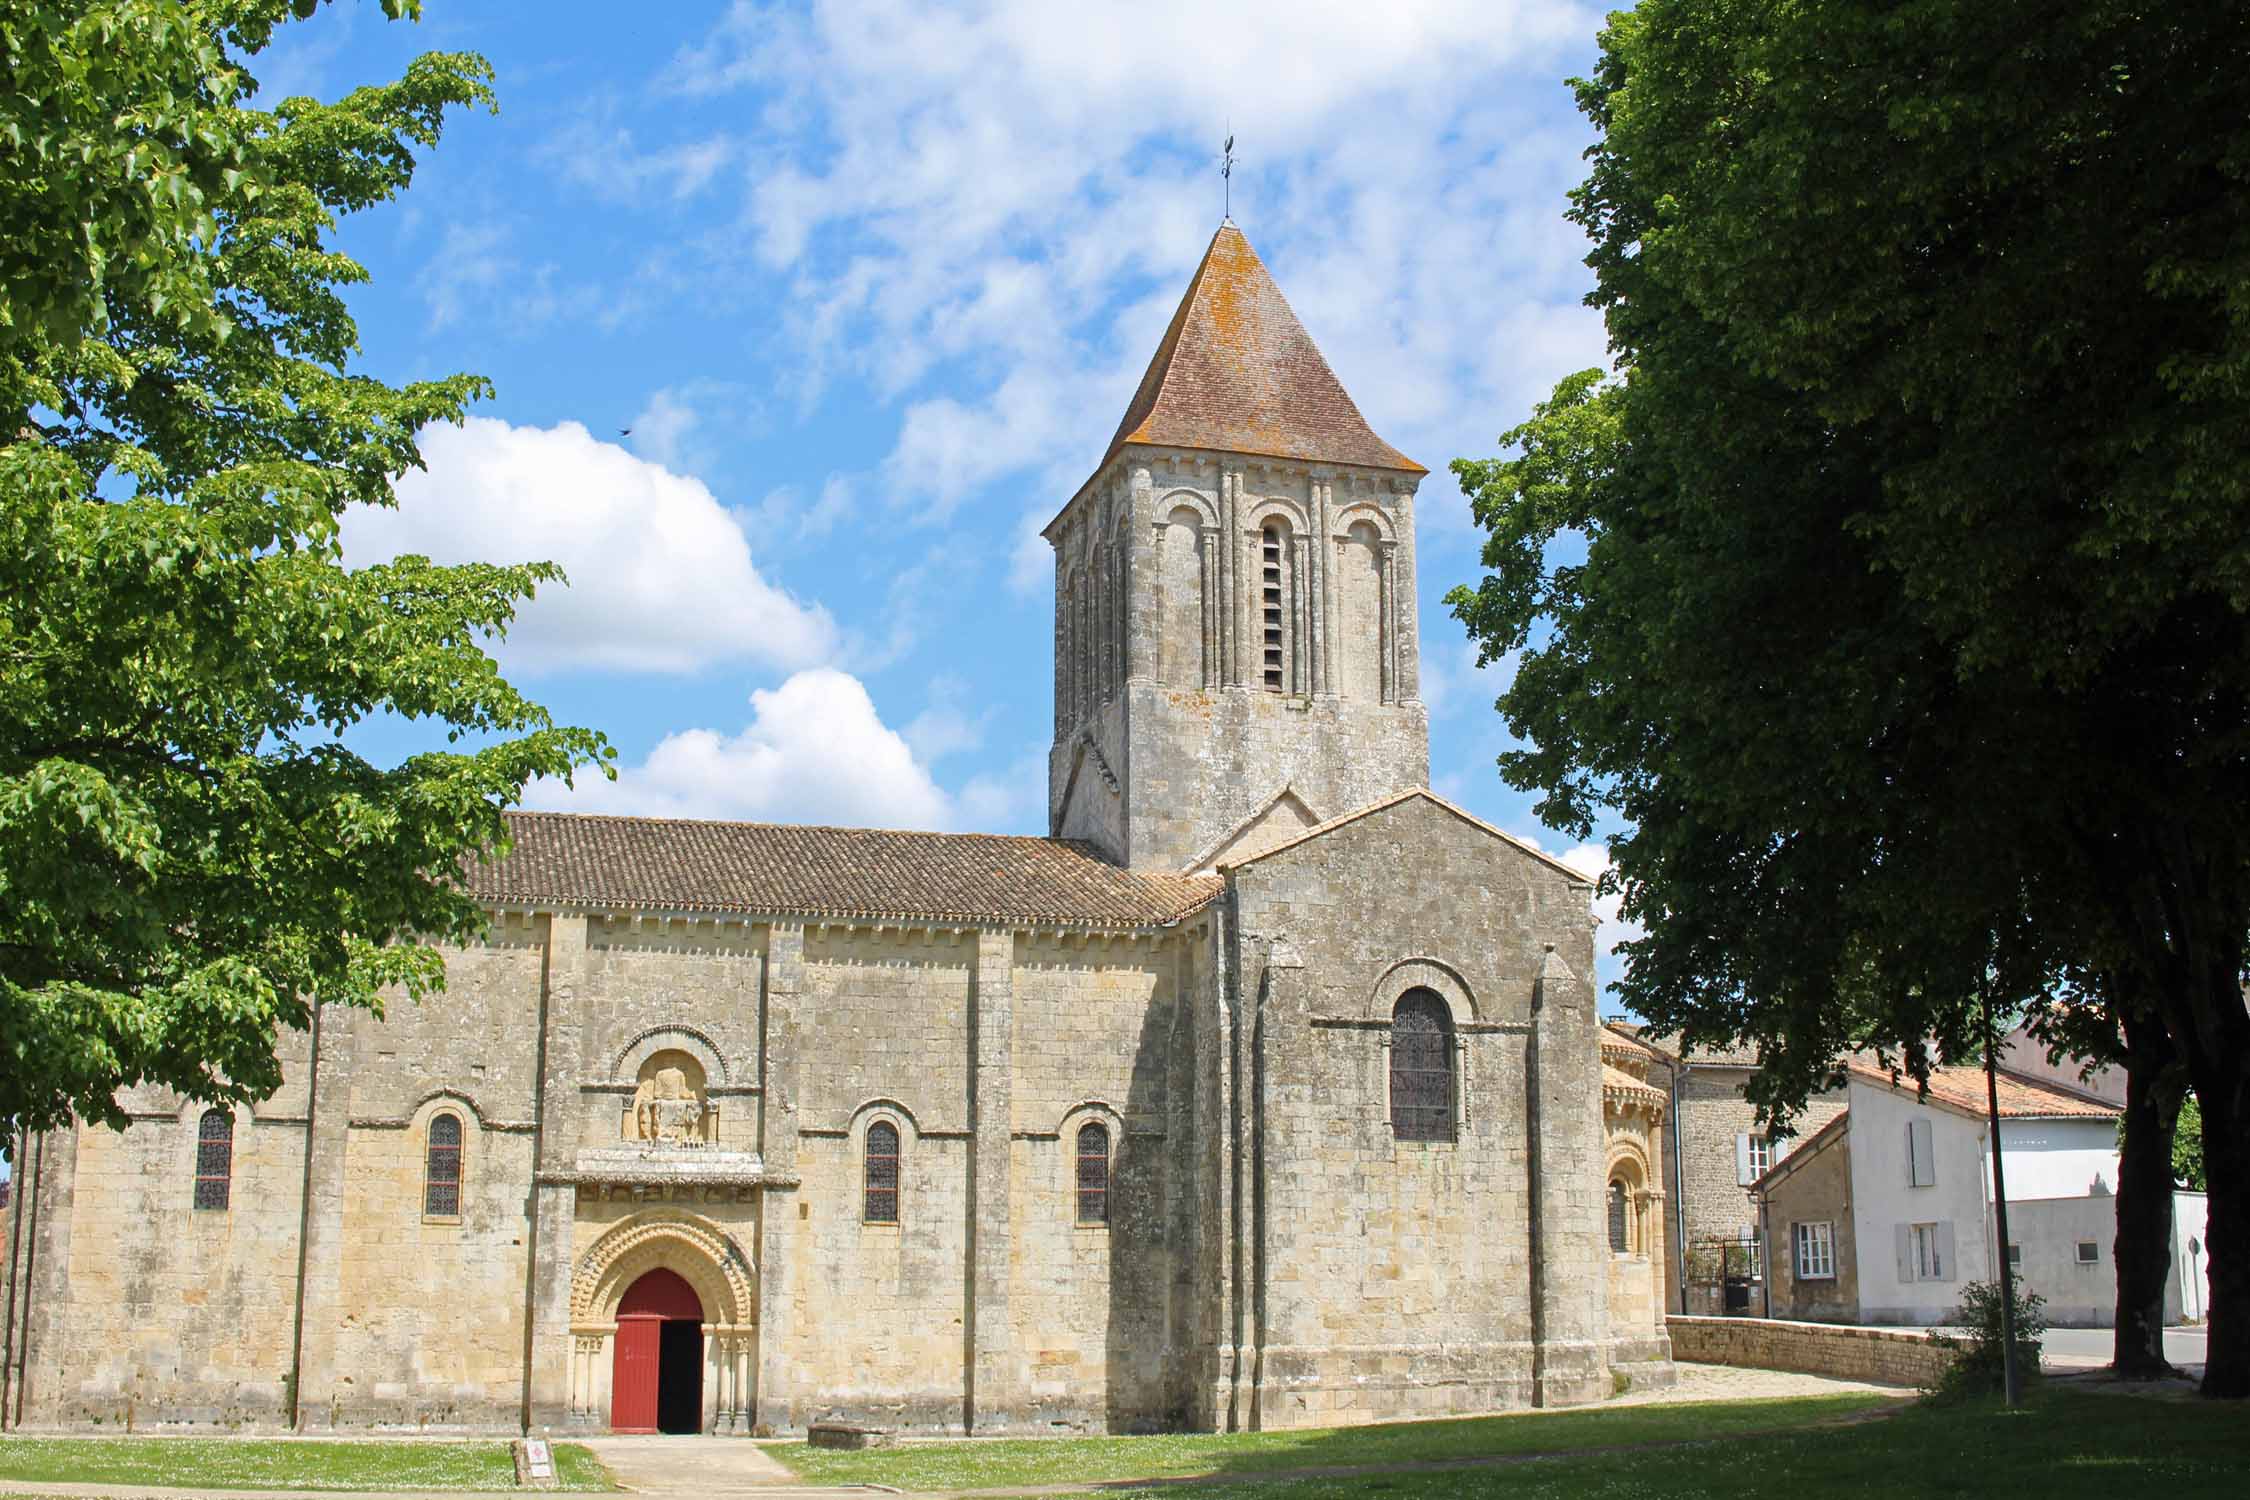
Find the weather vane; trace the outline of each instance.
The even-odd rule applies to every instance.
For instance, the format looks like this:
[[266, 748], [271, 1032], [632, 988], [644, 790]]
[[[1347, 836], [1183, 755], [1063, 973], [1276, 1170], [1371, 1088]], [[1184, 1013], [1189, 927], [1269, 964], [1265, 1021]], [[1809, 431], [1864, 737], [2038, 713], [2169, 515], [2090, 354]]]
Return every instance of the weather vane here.
[[1231, 221], [1231, 174], [1234, 163], [1233, 147], [1236, 139], [1230, 130], [1222, 149], [1223, 217], [1223, 221]]

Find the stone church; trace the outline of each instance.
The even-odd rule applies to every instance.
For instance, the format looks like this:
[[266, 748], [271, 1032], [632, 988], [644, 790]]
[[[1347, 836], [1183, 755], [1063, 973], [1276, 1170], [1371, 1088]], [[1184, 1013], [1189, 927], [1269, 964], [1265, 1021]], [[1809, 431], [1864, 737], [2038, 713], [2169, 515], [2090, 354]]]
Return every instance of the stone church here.
[[1046, 530], [1057, 560], [1049, 838], [513, 813], [510, 851], [465, 875], [491, 915], [483, 941], [448, 953], [444, 996], [381, 1018], [332, 1006], [285, 1043], [286, 1087], [253, 1107], [213, 1110], [150, 1090], [128, 1096], [129, 1128], [55, 1130], [24, 1146], [10, 1216], [0, 1412], [21, 1427], [789, 1432], [831, 1416], [932, 1433], [1275, 1428], [1590, 1402], [1671, 1373], [1662, 1316], [1661, 1109], [1643, 1048], [1597, 1024], [1590, 882], [1431, 794], [1418, 668], [1414, 496], [1425, 471], [1372, 432], [1241, 233], [1219, 229], [1102, 459]]

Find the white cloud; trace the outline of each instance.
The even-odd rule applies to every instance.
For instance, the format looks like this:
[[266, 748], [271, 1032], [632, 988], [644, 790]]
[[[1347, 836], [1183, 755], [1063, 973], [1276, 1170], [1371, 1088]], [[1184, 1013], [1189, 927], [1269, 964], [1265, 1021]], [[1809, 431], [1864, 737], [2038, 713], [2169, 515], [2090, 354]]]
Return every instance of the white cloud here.
[[710, 408], [719, 408], [727, 434], [738, 435], [759, 418], [757, 406], [744, 386], [730, 381], [705, 379], [659, 388], [651, 394], [641, 411], [632, 417], [622, 436], [635, 453], [677, 473], [705, 474], [715, 460], [716, 448], [707, 419]]
[[554, 781], [535, 784], [526, 800], [535, 807], [659, 816], [738, 819], [906, 829], [946, 829], [955, 825], [954, 809], [904, 736], [884, 724], [861, 681], [834, 668], [817, 668], [793, 674], [778, 687], [753, 691], [749, 725], [732, 735], [701, 727], [667, 735], [641, 764], [621, 770], [615, 782], [583, 776], [575, 789]]
[[[1594, 910], [1600, 924], [1595, 934], [1597, 972], [1605, 982], [1612, 982], [1619, 976], [1621, 963], [1614, 952], [1619, 944], [1642, 936], [1644, 930], [1639, 924], [1626, 921], [1620, 916], [1623, 892], [1613, 890], [1595, 897]], [[1555, 857], [1574, 870], [1598, 880], [1610, 871], [1613, 862], [1608, 848], [1601, 844], [1581, 844]]]
[[347, 517], [344, 546], [355, 564], [416, 552], [440, 562], [550, 560], [562, 564], [571, 586], [545, 589], [523, 607], [499, 653], [512, 669], [528, 673], [588, 669], [682, 673], [732, 661], [795, 668], [830, 659], [839, 648], [839, 635], [825, 610], [799, 601], [759, 573], [740, 522], [704, 485], [593, 437], [575, 421], [544, 429], [473, 417], [462, 426], [427, 428], [421, 439], [426, 468], [399, 480], [395, 510], [357, 509]]
[[[1599, 10], [1570, 0], [1427, 0], [1384, 7], [1379, 24], [1350, 0], [1145, 0], [1145, 4], [1059, 7], [1037, 0], [931, 7], [900, 0], [819, 0], [803, 11], [740, 0], [708, 37], [676, 58], [667, 81], [686, 94], [764, 90], [741, 156], [747, 244], [795, 283], [785, 316], [790, 345], [806, 351], [805, 399], [842, 366], [907, 405], [881, 488], [891, 503], [926, 521], [1011, 475], [1058, 505], [1092, 465], [1213, 225], [1216, 144], [1233, 120], [1242, 124], [1235, 211], [1379, 432], [1429, 462], [1482, 449], [1562, 374], [1603, 360], [1600, 320], [1584, 306], [1583, 236], [1560, 218], [1587, 133], [1553, 123], [1570, 115], [1561, 80], [1589, 51]], [[1464, 511], [1441, 469], [1424, 492], [1435, 526], [1460, 530]]]

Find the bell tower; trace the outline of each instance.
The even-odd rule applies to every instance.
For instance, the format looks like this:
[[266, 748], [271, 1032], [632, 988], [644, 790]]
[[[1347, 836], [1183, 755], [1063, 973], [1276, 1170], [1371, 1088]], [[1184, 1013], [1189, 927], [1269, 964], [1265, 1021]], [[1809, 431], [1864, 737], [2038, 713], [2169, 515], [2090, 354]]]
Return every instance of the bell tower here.
[[1427, 714], [1419, 696], [1413, 498], [1425, 469], [1374, 435], [1241, 232], [1228, 221], [1215, 234], [1099, 466], [1043, 532], [1056, 551], [1055, 736], [1050, 755], [1050, 833], [1089, 842], [1120, 863], [1144, 870], [1211, 869], [1428, 779]]

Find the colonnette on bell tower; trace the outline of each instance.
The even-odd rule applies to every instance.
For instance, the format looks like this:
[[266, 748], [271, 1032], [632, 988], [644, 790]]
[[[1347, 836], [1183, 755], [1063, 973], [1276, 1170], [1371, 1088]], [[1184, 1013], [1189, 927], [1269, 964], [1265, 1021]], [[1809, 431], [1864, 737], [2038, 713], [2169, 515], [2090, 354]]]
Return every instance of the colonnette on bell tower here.
[[1425, 469], [1374, 434], [1241, 232], [1228, 222], [1215, 235], [1099, 466], [1044, 532], [1056, 554], [1055, 735], [1050, 757], [1050, 832], [1084, 840], [1135, 870], [1206, 870], [1247, 856], [1323, 821], [1428, 780], [1427, 715], [1419, 697], [1413, 499]]

